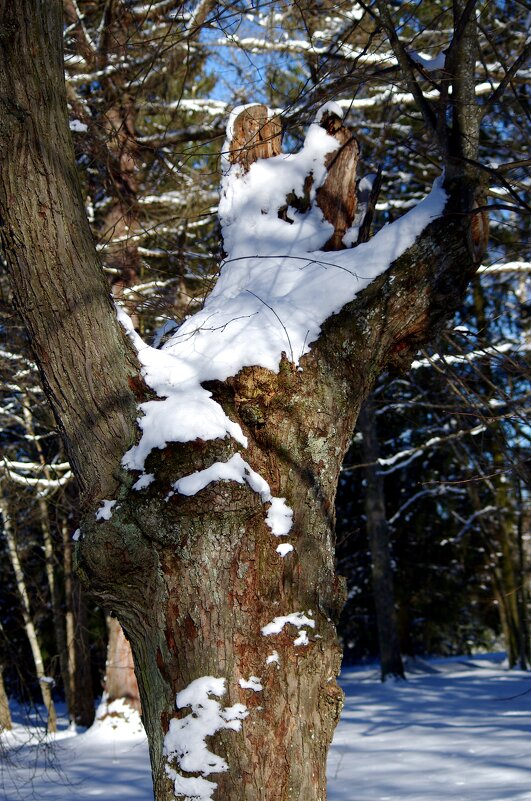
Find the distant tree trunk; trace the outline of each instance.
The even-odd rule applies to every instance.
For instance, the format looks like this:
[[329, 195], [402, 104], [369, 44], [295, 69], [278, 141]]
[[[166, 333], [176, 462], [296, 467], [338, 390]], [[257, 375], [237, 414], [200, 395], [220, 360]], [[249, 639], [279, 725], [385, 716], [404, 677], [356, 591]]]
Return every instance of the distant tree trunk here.
[[518, 511], [517, 530], [518, 557], [517, 562], [518, 587], [517, 594], [520, 617], [520, 625], [522, 633], [520, 640], [520, 665], [524, 670], [531, 666], [531, 641], [529, 627], [529, 612], [531, 581], [531, 572], [529, 568], [529, 546], [526, 550], [526, 542], [528, 538], [525, 533], [530, 530], [527, 524], [529, 520], [529, 511], [526, 507], [523, 499], [522, 484], [519, 475], [516, 480], [517, 486]]
[[107, 615], [108, 642], [104, 694], [107, 705], [118, 699], [122, 699], [136, 711], [141, 712], [139, 689], [134, 670], [133, 658], [130, 645], [117, 619]]
[[[500, 433], [494, 432], [491, 445], [495, 475], [488, 478], [497, 512], [480, 523], [493, 554], [490, 561], [494, 588], [496, 594], [509, 665], [513, 668], [517, 663], [523, 671], [530, 666], [531, 652], [527, 619], [526, 586], [524, 560], [520, 529], [521, 523], [520, 499], [511, 494], [509, 483], [504, 480], [508, 462]], [[480, 280], [477, 276], [473, 282], [473, 299], [478, 328], [485, 336], [491, 328], [486, 312], [485, 294]], [[469, 494], [476, 509], [480, 511], [482, 504], [479, 495], [474, 486], [469, 486]], [[492, 386], [496, 381], [488, 360], [483, 369], [486, 378]]]
[[86, 607], [79, 581], [73, 573], [71, 530], [65, 517], [62, 522], [63, 559], [65, 590], [65, 607], [66, 641], [69, 685], [67, 691], [68, 705], [70, 717], [78, 726], [90, 727], [94, 720], [94, 694], [91, 669], [91, 659], [86, 620]]
[[358, 420], [358, 429], [362, 435], [362, 458], [365, 465], [364, 472], [365, 482], [365, 509], [367, 532], [371, 557], [371, 569], [373, 593], [376, 613], [382, 682], [389, 676], [405, 678], [399, 641], [389, 529], [386, 514], [383, 478], [378, 468], [379, 447], [375, 416], [375, 408], [372, 396], [368, 396], [362, 408]]
[[[68, 662], [66, 650], [65, 623], [61, 599], [61, 595], [56, 578], [55, 572], [56, 558], [54, 551], [53, 537], [47, 498], [40, 493], [37, 498], [38, 514], [43, 540], [45, 559], [45, 569], [51, 601], [55, 640], [63, 684], [67, 693], [69, 683]], [[43, 469], [44, 478], [49, 479], [51, 475], [40, 440], [36, 435], [29, 396], [25, 393], [23, 401], [23, 413], [26, 431], [32, 441]]]
[[17, 590], [19, 597], [24, 626], [31, 650], [42, 699], [47, 711], [47, 728], [49, 732], [55, 732], [57, 728], [56, 712], [52, 697], [52, 682], [46, 674], [40, 645], [31, 613], [29, 598], [22, 568], [18, 554], [15, 533], [11, 519], [7, 500], [4, 496], [0, 503], [0, 511], [3, 521], [4, 535], [6, 539], [9, 558], [15, 575]]
[[0, 663], [0, 733], [3, 731], [12, 729], [12, 723], [8, 699], [6, 694], [3, 675], [4, 667]]

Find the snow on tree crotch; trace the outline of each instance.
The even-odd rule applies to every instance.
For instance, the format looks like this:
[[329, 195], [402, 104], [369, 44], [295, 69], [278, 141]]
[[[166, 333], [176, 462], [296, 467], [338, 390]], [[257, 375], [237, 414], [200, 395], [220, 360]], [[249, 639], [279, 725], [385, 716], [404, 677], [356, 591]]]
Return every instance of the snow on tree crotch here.
[[[228, 765], [224, 759], [208, 750], [205, 740], [223, 729], [241, 730], [241, 721], [250, 714], [244, 704], [238, 703], [230, 707], [223, 707], [213, 696], [220, 698], [225, 694], [225, 679], [207, 676], [196, 679], [176, 695], [176, 709], [191, 708], [191, 713], [180, 719], [172, 719], [164, 741], [164, 753], [167, 759], [166, 772], [174, 784], [175, 797], [187, 801], [210, 801], [217, 787], [216, 783], [205, 778], [213, 774], [228, 771]], [[196, 776], [183, 775], [179, 770], [187, 774], [200, 774]]]
[[307, 614], [300, 612], [295, 612], [288, 615], [275, 617], [273, 621], [262, 627], [261, 631], [264, 636], [268, 636], [280, 634], [286, 624], [290, 624], [301, 630], [293, 642], [296, 646], [309, 644], [307, 627], [313, 629], [315, 628], [315, 620], [307, 616], [312, 614], [310, 609]]
[[[215, 481], [231, 480], [241, 484], [245, 483], [260, 496], [262, 502], [270, 504], [265, 521], [275, 536], [282, 537], [288, 534], [292, 526], [293, 512], [287, 505], [285, 499], [272, 496], [269, 485], [262, 476], [252, 469], [239, 453], [235, 453], [227, 462], [217, 462], [205, 469], [181, 478], [173, 486], [173, 490], [167, 497], [177, 493], [187, 496], [195, 495], [211, 483]], [[290, 543], [283, 543], [275, 549], [283, 557], [294, 549]]]
[[[316, 122], [310, 126], [302, 149], [295, 154], [283, 154], [254, 162], [245, 174], [239, 164], [225, 165], [219, 209], [226, 257], [218, 281], [201, 310], [184, 321], [161, 349], [148, 346], [136, 332], [124, 309], [117, 308], [118, 317], [135, 346], [145, 382], [159, 398], [141, 403], [138, 424], [142, 434], [139, 442], [123, 456], [123, 467], [143, 473], [146, 458], [154, 448], [163, 449], [168, 443], [231, 438], [247, 449], [248, 440], [238, 422], [232, 420], [203, 384], [213, 381], [224, 381], [247, 367], [261, 367], [277, 373], [284, 352], [296, 366], [319, 337], [323, 323], [350, 302], [408, 248], [427, 225], [443, 212], [447, 198], [439, 178], [428, 196], [414, 208], [355, 249], [322, 252], [334, 230], [316, 202], [317, 192], [327, 177], [327, 159], [339, 148], [339, 142]], [[304, 197], [309, 177], [312, 183], [309, 192], [310, 208], [303, 213], [285, 203], [290, 196]], [[141, 476], [134, 487], [141, 490], [150, 480]], [[341, 113], [340, 107], [324, 108], [323, 112]], [[287, 207], [286, 218], [282, 220], [278, 210]]]

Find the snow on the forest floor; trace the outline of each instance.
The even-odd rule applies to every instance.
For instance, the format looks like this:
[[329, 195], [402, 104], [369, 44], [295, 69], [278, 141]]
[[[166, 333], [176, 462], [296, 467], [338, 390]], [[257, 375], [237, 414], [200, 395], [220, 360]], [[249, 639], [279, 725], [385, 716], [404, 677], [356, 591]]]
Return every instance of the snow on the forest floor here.
[[[413, 662], [408, 665], [408, 681], [380, 684], [377, 666], [344, 670], [341, 681], [346, 694], [345, 709], [333, 743], [329, 763], [329, 801], [531, 801], [531, 674], [503, 668], [501, 654]], [[152, 801], [147, 746], [144, 736], [123, 725], [101, 724], [84, 733], [69, 732], [64, 721], [54, 743], [44, 740], [40, 728], [25, 729], [18, 717], [14, 732], [3, 736], [0, 746], [0, 800], [13, 801], [30, 798], [82, 801], [99, 797], [108, 801]]]

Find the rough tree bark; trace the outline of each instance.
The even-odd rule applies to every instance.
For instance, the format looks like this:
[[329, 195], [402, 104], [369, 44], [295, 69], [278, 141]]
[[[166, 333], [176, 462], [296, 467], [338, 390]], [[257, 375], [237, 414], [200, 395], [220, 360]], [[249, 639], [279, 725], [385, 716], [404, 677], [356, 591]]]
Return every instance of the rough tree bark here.
[[[228, 459], [235, 447], [225, 440], [171, 443], [149, 455], [145, 468], [158, 479], [141, 492], [130, 490], [134, 479], [120, 468], [120, 458], [135, 438], [136, 400], [146, 396], [134, 357], [117, 324], [97, 262], [79, 194], [67, 121], [61, 59], [61, 3], [57, 0], [20, 0], [15, 13], [12, 3], [0, 0], [0, 17], [10, 34], [0, 42], [0, 155], [4, 163], [0, 190], [1, 238], [19, 309], [25, 321], [85, 499], [86, 513], [78, 550], [79, 569], [102, 602], [116, 613], [132, 646], [150, 749], [156, 800], [169, 801], [175, 797], [162, 742], [171, 720], [190, 711], [175, 711], [175, 695], [200, 676], [224, 679], [223, 708], [241, 702], [249, 709], [240, 731], [224, 727], [208, 738], [208, 749], [226, 760], [228, 771], [216, 773], [216, 801], [324, 801], [326, 756], [343, 700], [336, 682], [341, 657], [333, 625], [344, 600], [343, 584], [334, 571], [334, 499], [340, 466], [360, 407], [379, 372], [389, 363], [405, 364], [458, 303], [474, 269], [469, 237], [472, 178], [464, 186], [456, 168], [446, 188], [450, 196], [445, 216], [429, 225], [413, 246], [350, 303], [323, 324], [321, 336], [301, 362], [302, 372], [283, 357], [277, 374], [260, 367], [244, 368], [238, 375], [208, 387], [230, 418], [240, 424], [250, 440], [245, 459], [267, 480], [274, 495], [285, 497], [295, 516], [291, 539], [297, 551], [280, 560], [272, 544], [259, 496], [247, 486], [228, 481], [213, 483], [195, 496], [167, 495], [176, 479]], [[278, 633], [262, 637], [262, 627], [277, 618], [298, 611], [315, 625], [306, 624], [307, 645], [296, 645], [300, 632], [289, 623]], [[102, 498], [119, 500], [109, 521], [96, 521], [93, 511]], [[244, 683], [257, 676], [263, 689], [257, 693]], [[338, 126], [347, 146], [353, 138]]]

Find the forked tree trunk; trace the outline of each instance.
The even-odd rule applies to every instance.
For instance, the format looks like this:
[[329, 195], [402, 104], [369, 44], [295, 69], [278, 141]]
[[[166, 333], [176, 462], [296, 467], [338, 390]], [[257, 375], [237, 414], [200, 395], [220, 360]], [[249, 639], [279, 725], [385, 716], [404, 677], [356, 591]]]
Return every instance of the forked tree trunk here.
[[[408, 363], [418, 347], [459, 301], [475, 264], [470, 257], [469, 217], [473, 185], [461, 185], [454, 170], [447, 216], [430, 224], [411, 247], [339, 313], [323, 323], [320, 336], [298, 369], [283, 357], [277, 373], [253, 366], [208, 387], [230, 418], [239, 423], [250, 441], [244, 460], [268, 482], [273, 496], [285, 499], [293, 511], [292, 551], [280, 557], [259, 496], [246, 485], [218, 480], [191, 497], [170, 492], [177, 479], [231, 458], [237, 446], [226, 440], [173, 443], [151, 453], [145, 467], [157, 480], [140, 491], [131, 489], [134, 478], [120, 470], [120, 459], [135, 435], [135, 393], [146, 399], [135, 362], [108, 304], [103, 280], [95, 277], [97, 265], [76, 183], [61, 74], [61, 3], [57, 0], [21, 0], [16, 5], [0, 0], [1, 15], [12, 33], [0, 51], [0, 109], [6, 124], [0, 128], [0, 152], [5, 164], [0, 190], [1, 236], [18, 304], [27, 324], [88, 507], [77, 551], [80, 571], [101, 602], [116, 613], [132, 646], [150, 749], [156, 801], [195, 797], [229, 801], [324, 801], [326, 757], [343, 698], [336, 682], [341, 657], [333, 625], [344, 599], [343, 585], [334, 572], [334, 500], [340, 466], [360, 406], [384, 365]], [[213, 758], [179, 765], [179, 726], [183, 748], [198, 727]], [[345, 159], [331, 162], [324, 188], [352, 192], [352, 176], [341, 175]], [[335, 132], [351, 169], [357, 158], [356, 143], [340, 125]], [[94, 507], [102, 498], [118, 500], [109, 520], [95, 520]], [[248, 148], [263, 147], [260, 126], [251, 126]], [[355, 209], [351, 196], [336, 206]], [[346, 220], [337, 219], [337, 240]], [[271, 137], [278, 135], [267, 114]]]

